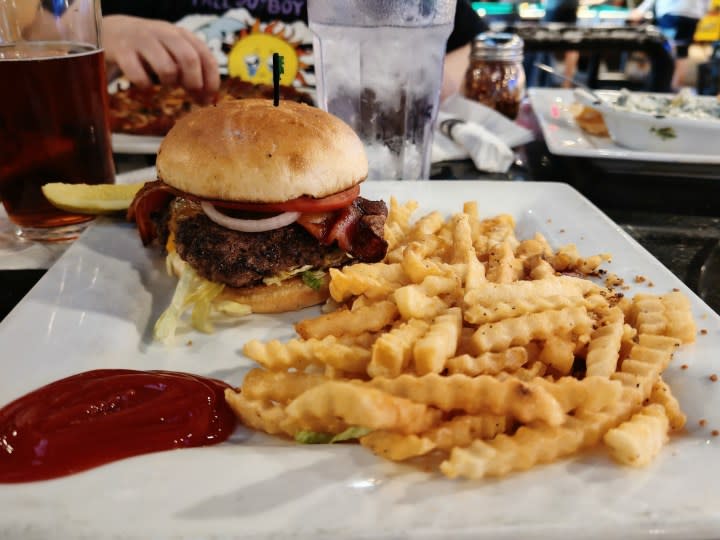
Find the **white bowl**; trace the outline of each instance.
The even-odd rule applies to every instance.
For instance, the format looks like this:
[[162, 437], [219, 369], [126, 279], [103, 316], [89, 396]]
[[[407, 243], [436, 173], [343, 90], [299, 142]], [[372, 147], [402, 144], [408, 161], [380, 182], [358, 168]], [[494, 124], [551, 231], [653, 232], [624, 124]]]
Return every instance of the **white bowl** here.
[[[700, 154], [714, 154], [720, 152], [718, 141], [720, 134], [720, 119], [700, 119], [681, 117], [655, 115], [647, 112], [631, 111], [619, 107], [614, 104], [620, 93], [616, 91], [595, 91], [603, 100], [600, 104], [585, 92], [576, 92], [576, 98], [582, 103], [601, 111], [611, 137], [616, 144], [634, 150], [658, 152]], [[692, 98], [701, 101], [715, 102], [716, 98], [712, 96], [696, 96]], [[669, 94], [658, 94], [635, 92], [636, 96], [669, 96]]]

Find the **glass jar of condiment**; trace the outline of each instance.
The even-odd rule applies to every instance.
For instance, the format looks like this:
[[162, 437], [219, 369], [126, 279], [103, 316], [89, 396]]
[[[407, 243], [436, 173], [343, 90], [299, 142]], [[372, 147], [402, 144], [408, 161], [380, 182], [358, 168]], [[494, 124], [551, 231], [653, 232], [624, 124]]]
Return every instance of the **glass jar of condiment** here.
[[465, 76], [463, 91], [465, 97], [475, 100], [498, 111], [511, 119], [515, 119], [518, 113], [521, 101], [525, 94], [526, 80], [523, 65], [523, 40], [517, 35], [500, 32], [486, 32], [478, 35], [473, 43], [470, 58], [470, 63]]

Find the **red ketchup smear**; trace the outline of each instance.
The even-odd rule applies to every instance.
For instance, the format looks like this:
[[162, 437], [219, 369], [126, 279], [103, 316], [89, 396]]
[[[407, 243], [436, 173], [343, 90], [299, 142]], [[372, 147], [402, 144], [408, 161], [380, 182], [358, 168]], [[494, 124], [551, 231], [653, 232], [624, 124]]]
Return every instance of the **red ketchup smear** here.
[[114, 369], [87, 371], [58, 381], [33, 391], [0, 409], [0, 484], [43, 480], [72, 474], [127, 457], [170, 449], [218, 444], [227, 439], [235, 428], [235, 417], [224, 398], [225, 383], [189, 374], [161, 371], [141, 371]]

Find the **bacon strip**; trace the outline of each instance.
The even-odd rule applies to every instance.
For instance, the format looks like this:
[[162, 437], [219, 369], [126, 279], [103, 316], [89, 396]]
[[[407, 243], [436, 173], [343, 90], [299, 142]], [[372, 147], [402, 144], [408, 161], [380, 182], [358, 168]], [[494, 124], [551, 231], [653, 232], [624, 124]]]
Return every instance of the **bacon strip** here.
[[127, 220], [136, 222], [137, 226], [143, 245], [147, 246], [158, 234], [155, 225], [152, 220], [152, 215], [163, 210], [172, 199], [174, 197], [183, 193], [159, 180], [151, 182], [147, 182], [138, 192], [127, 211]]
[[[320, 242], [326, 245], [336, 242], [341, 249], [361, 262], [373, 262], [381, 260], [385, 255], [388, 243], [383, 239], [384, 224], [387, 216], [387, 207], [383, 201], [371, 201], [358, 196], [349, 207], [331, 212], [303, 214], [297, 223], [303, 227]], [[179, 196], [198, 201], [197, 197], [184, 193], [159, 180], [153, 182], [149, 182], [139, 191], [128, 210], [127, 219], [136, 222], [140, 236], [144, 245], [148, 245], [158, 234], [152, 216], [162, 211], [173, 197]]]

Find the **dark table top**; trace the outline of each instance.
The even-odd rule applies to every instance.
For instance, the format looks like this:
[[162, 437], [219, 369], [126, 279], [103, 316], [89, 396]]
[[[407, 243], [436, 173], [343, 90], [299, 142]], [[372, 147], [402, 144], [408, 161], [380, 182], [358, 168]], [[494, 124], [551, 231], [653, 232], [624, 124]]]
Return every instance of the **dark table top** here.
[[[522, 163], [505, 175], [478, 173], [471, 161], [443, 162], [432, 166], [431, 179], [503, 179], [509, 181], [563, 181], [572, 185], [592, 201], [656, 257], [716, 311], [720, 313], [720, 201], [720, 166], [691, 168], [668, 166], [658, 169], [656, 165], [633, 162], [628, 163], [557, 157], [549, 153], [544, 143], [540, 141], [527, 146], [522, 154]], [[0, 270], [0, 320], [5, 317], [44, 274], [45, 270]]]

